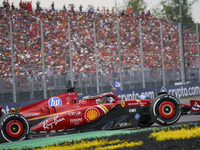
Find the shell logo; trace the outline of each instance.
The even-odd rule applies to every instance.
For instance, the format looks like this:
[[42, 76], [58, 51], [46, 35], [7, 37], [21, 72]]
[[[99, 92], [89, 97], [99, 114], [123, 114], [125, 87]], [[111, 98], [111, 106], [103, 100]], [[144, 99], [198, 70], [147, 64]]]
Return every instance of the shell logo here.
[[99, 119], [100, 114], [98, 110], [95, 108], [90, 108], [86, 110], [85, 114], [85, 118], [86, 118], [88, 122], [96, 120], [98, 117]]

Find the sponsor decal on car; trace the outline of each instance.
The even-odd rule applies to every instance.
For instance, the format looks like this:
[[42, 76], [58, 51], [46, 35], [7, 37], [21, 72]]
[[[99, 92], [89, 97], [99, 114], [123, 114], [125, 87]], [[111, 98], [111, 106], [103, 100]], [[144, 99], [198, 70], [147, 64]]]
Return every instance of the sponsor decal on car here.
[[86, 100], [80, 100], [79, 103], [84, 104], [88, 103], [87, 102]]
[[50, 123], [48, 123], [48, 120], [47, 120], [43, 122], [43, 126], [44, 130], [47, 129], [51, 129], [49, 128], [53, 129], [53, 126], [59, 124], [57, 123], [61, 122], [65, 120], [64, 116], [63, 118], [57, 119], [58, 117], [58, 115], [54, 117], [54, 121]]
[[138, 105], [143, 106], [148, 103], [144, 102], [141, 102], [139, 103], [128, 103], [128, 106], [134, 106]]
[[32, 117], [39, 116], [41, 114], [39, 113], [32, 113], [28, 114], [24, 114], [23, 116], [26, 117]]
[[16, 108], [18, 109], [14, 109], [9, 112], [14, 112], [19, 113], [21, 110], [21, 108]]
[[90, 108], [85, 111], [85, 115], [84, 115], [88, 122], [95, 120], [98, 118], [99, 118], [100, 114], [99, 111], [95, 108]]
[[78, 106], [72, 106], [75, 108], [81, 107], [77, 105]]
[[68, 93], [68, 95], [75, 95], [77, 93], [75, 92], [70, 92], [72, 93]]
[[140, 105], [141, 106], [146, 106], [143, 104], [146, 104], [146, 102], [142, 102], [141, 100], [136, 100]]
[[103, 105], [97, 105], [97, 107], [99, 107], [104, 113], [105, 114], [109, 112], [109, 110], [107, 109], [108, 108]]
[[194, 110], [199, 110], [200, 108], [200, 107], [196, 101], [193, 106], [195, 106], [191, 108]]
[[136, 108], [132, 109], [129, 109], [129, 113], [133, 113], [136, 112]]
[[135, 118], [137, 121], [140, 117], [140, 114], [138, 113], [136, 115], [135, 113]]
[[74, 119], [70, 119], [70, 124], [78, 125], [79, 124], [84, 121], [83, 120], [82, 118], [76, 118]]
[[66, 98], [67, 103], [65, 104], [70, 104], [71, 98], [69, 97]]
[[70, 96], [69, 98], [68, 96], [66, 99], [67, 102], [70, 102], [71, 100]]
[[128, 103], [129, 106], [140, 105], [140, 103]]
[[121, 106], [124, 107], [125, 106], [125, 102], [121, 102]]
[[70, 112], [69, 111], [68, 116], [82, 116], [82, 112], [80, 111], [75, 112], [74, 110], [74, 112]]
[[61, 106], [62, 104], [62, 102], [60, 98], [58, 97], [53, 97], [51, 98], [50, 98], [48, 102], [49, 106], [53, 107], [54, 106]]
[[130, 126], [132, 124], [130, 123], [125, 122], [123, 123], [119, 123], [120, 128], [121, 127]]

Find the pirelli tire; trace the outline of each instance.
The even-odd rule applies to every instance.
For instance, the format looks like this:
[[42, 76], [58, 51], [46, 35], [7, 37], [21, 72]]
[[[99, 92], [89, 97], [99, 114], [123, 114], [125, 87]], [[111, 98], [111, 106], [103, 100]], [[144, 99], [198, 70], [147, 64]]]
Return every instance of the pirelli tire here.
[[151, 118], [157, 123], [161, 125], [170, 125], [176, 123], [179, 119], [181, 115], [182, 110], [180, 109], [182, 108], [181, 105], [180, 101], [178, 99], [171, 95], [166, 94], [162, 94], [155, 98], [152, 102], [149, 109]]
[[29, 125], [27, 119], [22, 115], [18, 113], [10, 113], [3, 116], [0, 121], [0, 142], [11, 142], [24, 140], [28, 135], [29, 133]]

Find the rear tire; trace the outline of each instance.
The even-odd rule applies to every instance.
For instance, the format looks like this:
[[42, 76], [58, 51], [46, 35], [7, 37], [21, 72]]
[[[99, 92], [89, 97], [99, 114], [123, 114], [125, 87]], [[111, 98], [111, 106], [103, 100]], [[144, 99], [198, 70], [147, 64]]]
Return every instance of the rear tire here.
[[11, 142], [24, 140], [28, 135], [29, 133], [29, 126], [28, 122], [24, 116], [18, 113], [9, 113], [2, 117], [0, 121], [0, 142]]
[[165, 94], [161, 94], [163, 95], [160, 95], [154, 99], [150, 106], [150, 110], [149, 108], [151, 118], [157, 123], [161, 125], [169, 125], [173, 124], [178, 121], [181, 115], [181, 104], [179, 100], [173, 96], [171, 95]]

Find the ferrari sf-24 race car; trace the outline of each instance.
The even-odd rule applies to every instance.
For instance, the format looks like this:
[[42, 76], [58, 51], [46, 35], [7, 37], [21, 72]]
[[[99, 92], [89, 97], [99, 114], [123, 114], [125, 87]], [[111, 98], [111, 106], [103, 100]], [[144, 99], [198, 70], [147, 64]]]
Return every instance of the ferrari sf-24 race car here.
[[190, 100], [190, 105], [186, 104], [181, 104], [179, 100], [173, 96], [169, 95], [165, 92], [160, 93], [154, 100], [145, 97], [135, 100], [126, 100], [124, 101], [112, 93], [106, 93], [95, 96], [88, 96], [78, 101], [77, 91], [76, 93], [73, 88], [69, 88], [67, 92], [32, 104], [12, 110], [11, 109], [10, 114], [2, 115], [0, 121], [0, 142], [10, 142], [24, 140], [32, 135], [45, 134], [56, 134], [61, 132], [65, 133], [90, 131], [93, 130], [103, 130], [127, 128], [139, 126], [145, 127], [150, 126], [156, 122], [161, 125], [170, 125], [176, 123], [183, 114], [197, 114], [200, 110], [200, 101], [194, 100]]

